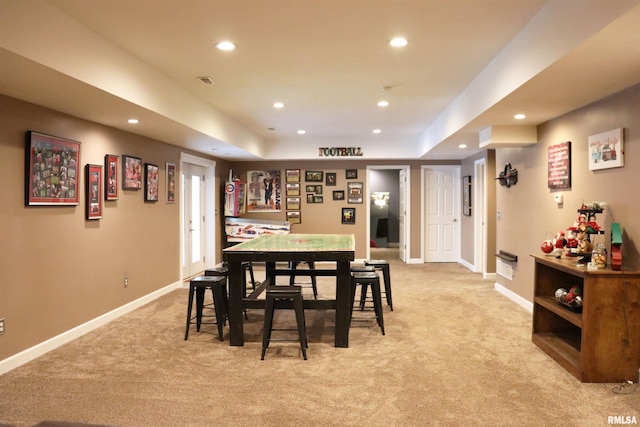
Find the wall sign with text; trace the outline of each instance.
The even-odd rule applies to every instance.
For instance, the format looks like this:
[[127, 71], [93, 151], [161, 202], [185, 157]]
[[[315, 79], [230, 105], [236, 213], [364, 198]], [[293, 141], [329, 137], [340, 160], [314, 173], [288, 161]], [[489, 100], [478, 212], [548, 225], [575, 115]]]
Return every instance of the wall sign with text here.
[[548, 188], [553, 189], [562, 189], [571, 187], [571, 142], [569, 141], [548, 147]]

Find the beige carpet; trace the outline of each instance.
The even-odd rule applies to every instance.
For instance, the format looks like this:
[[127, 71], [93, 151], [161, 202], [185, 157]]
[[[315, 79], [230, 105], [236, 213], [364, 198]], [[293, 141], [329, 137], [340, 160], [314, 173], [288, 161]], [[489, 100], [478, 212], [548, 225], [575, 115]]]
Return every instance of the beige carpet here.
[[[193, 328], [188, 342], [183, 340], [187, 290], [177, 290], [28, 364], [0, 376], [0, 425], [31, 426], [45, 420], [125, 426], [507, 426], [608, 426], [608, 416], [635, 416], [640, 423], [640, 389], [628, 394], [612, 393], [617, 384], [581, 384], [531, 343], [531, 314], [493, 290], [493, 283], [456, 264], [402, 265], [393, 250], [372, 251], [372, 257], [396, 258], [392, 261], [394, 312], [385, 307], [385, 337], [372, 320], [355, 323], [351, 331], [349, 349], [333, 347], [333, 311], [306, 311], [309, 338], [308, 361], [303, 361], [296, 343], [273, 343], [264, 361], [260, 361], [262, 311], [249, 311], [245, 347], [229, 347], [227, 329], [224, 343], [214, 338], [214, 326], [205, 326], [199, 334]], [[321, 278], [320, 293], [327, 295], [335, 290], [329, 278]], [[293, 320], [290, 312], [278, 314], [277, 321], [286, 322]]]

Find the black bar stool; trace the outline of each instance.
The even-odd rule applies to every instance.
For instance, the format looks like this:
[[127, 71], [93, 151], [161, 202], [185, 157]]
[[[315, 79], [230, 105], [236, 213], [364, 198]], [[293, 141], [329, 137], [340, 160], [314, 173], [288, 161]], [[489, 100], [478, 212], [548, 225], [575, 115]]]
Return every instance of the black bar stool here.
[[[312, 288], [314, 299], [317, 299], [318, 292], [317, 291], [317, 283], [315, 274], [313, 272], [315, 269], [315, 261], [297, 261], [295, 262], [289, 262], [289, 268], [293, 270], [297, 269], [297, 267], [300, 262], [304, 262], [307, 264], [310, 271], [309, 276], [311, 278], [311, 282], [310, 287]], [[289, 285], [292, 286], [297, 282], [295, 281], [296, 275], [290, 275], [290, 281]]]
[[381, 298], [380, 283], [378, 274], [375, 272], [351, 272], [351, 312], [353, 313], [354, 302], [357, 286], [363, 286], [362, 293], [364, 293], [364, 286], [371, 286], [372, 295], [373, 299], [375, 316], [379, 327], [381, 328], [382, 335], [385, 335], [382, 305]]
[[384, 292], [388, 306], [389, 306], [391, 311], [393, 311], [392, 295], [391, 288], [390, 269], [388, 260], [366, 260], [364, 262], [365, 266], [371, 266], [377, 269], [382, 271], [383, 275], [384, 283]]
[[[265, 355], [271, 339], [271, 335], [272, 331], [291, 331], [296, 329], [273, 329], [273, 317], [277, 301], [288, 301], [292, 302], [296, 317], [297, 327], [300, 345], [304, 360], [308, 360], [306, 350], [308, 346], [304, 313], [302, 291], [300, 286], [269, 286], [266, 291], [265, 314], [264, 318], [263, 341], [261, 360], [264, 360]], [[275, 339], [272, 341], [296, 341], [289, 339]]]
[[[371, 266], [361, 265], [351, 265], [350, 268], [351, 273], [358, 272], [375, 272], [375, 267]], [[360, 303], [360, 311], [364, 310], [365, 304], [367, 300], [367, 290], [368, 286], [366, 283], [361, 286]], [[373, 298], [368, 299], [373, 303]]]
[[[228, 306], [226, 286], [226, 277], [222, 276], [198, 276], [190, 280], [189, 298], [188, 303], [185, 338], [187, 341], [189, 332], [190, 325], [196, 323], [198, 333], [202, 324], [216, 324], [218, 331], [218, 339], [223, 342], [223, 334], [222, 330], [227, 318]], [[204, 305], [205, 292], [209, 288], [212, 292], [213, 303]], [[211, 308], [212, 305], [215, 315], [203, 315], [204, 308]], [[196, 315], [192, 317], [192, 310], [194, 293], [196, 298]], [[215, 321], [203, 321], [203, 318], [215, 318]]]

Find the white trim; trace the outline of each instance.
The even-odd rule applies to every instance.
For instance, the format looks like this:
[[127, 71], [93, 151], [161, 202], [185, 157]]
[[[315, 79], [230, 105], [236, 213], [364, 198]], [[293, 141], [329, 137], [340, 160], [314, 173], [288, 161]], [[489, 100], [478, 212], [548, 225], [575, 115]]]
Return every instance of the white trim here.
[[0, 375], [1, 375], [26, 363], [79, 337], [146, 304], [182, 286], [182, 281], [178, 281], [164, 287], [95, 318], [23, 351], [0, 361]]
[[[486, 183], [487, 176], [486, 169], [486, 160], [483, 158], [474, 161], [474, 178], [472, 200], [472, 211], [474, 226], [474, 271], [486, 274], [487, 270], [487, 222]], [[481, 209], [477, 209], [480, 204]]]
[[471, 271], [474, 272], [476, 272], [473, 264], [469, 263], [469, 262], [461, 258], [457, 262]]
[[494, 289], [522, 307], [531, 313], [533, 312], [533, 303], [525, 299], [519, 295], [499, 284], [495, 282]]

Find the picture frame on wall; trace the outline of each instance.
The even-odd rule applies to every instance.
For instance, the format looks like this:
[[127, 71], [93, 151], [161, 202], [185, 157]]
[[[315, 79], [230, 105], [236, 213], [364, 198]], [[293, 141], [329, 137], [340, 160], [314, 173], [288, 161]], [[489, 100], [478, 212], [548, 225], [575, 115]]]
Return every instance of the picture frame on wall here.
[[296, 183], [300, 182], [300, 169], [287, 169], [285, 172], [286, 178], [286, 182]]
[[305, 174], [305, 181], [308, 182], [318, 182], [322, 183], [323, 181], [323, 175], [324, 177], [323, 171], [306, 171]]
[[344, 200], [345, 198], [345, 194], [344, 190], [335, 190], [337, 191], [333, 191], [333, 200]]
[[175, 164], [166, 162], [166, 170], [165, 172], [166, 174], [165, 181], [166, 179], [166, 203], [175, 203], [176, 199], [176, 176], [177, 168]]
[[286, 214], [287, 221], [292, 224], [300, 224], [301, 222], [301, 212], [299, 211], [287, 211]]
[[571, 140], [557, 144], [548, 147], [548, 188], [553, 189], [564, 189], [571, 188]]
[[300, 209], [301, 203], [300, 197], [287, 197], [286, 200], [286, 209], [289, 210], [298, 210]]
[[471, 208], [472, 210], [471, 201], [471, 192], [472, 186], [471, 181], [471, 177], [472, 176], [468, 175], [463, 177], [463, 214], [466, 216], [471, 216]]
[[623, 167], [624, 163], [623, 134], [623, 128], [618, 128], [587, 137], [588, 139], [589, 163], [589, 170], [596, 170]]
[[142, 189], [142, 160], [138, 157], [127, 155], [122, 155], [122, 190], [138, 190]]
[[300, 196], [300, 184], [298, 183], [287, 183], [286, 186], [286, 195], [289, 196]]
[[359, 204], [363, 203], [363, 182], [351, 182], [347, 184], [347, 191], [348, 203], [355, 204]]
[[96, 220], [102, 218], [103, 207], [102, 202], [103, 181], [102, 178], [102, 165], [87, 164], [85, 167], [85, 181], [86, 191], [85, 195], [86, 205], [86, 220]]
[[305, 187], [305, 191], [308, 193], [315, 193], [316, 191], [316, 186], [314, 185], [306, 185]]
[[331, 173], [327, 172], [325, 175], [325, 185], [330, 186], [336, 186], [337, 184], [337, 174], [335, 173]]
[[159, 168], [156, 164], [145, 163], [145, 202], [158, 202], [159, 186]]
[[105, 200], [109, 201], [118, 199], [118, 182], [119, 160], [119, 156], [115, 155], [107, 154], [105, 157], [105, 187], [104, 185]]
[[357, 169], [346, 169], [345, 174], [345, 178], [348, 179], [357, 179], [358, 175], [357, 173]]
[[355, 224], [355, 218], [356, 220], [355, 213], [356, 215], [355, 208], [347, 208], [343, 207], [342, 210], [341, 220], [342, 224]]
[[25, 206], [40, 205], [78, 205], [79, 201], [78, 189], [80, 160], [80, 142], [28, 130], [26, 134], [25, 155]]
[[323, 196], [321, 195], [314, 195], [314, 203], [323, 203]]
[[306, 195], [306, 199], [308, 204], [311, 204], [315, 203], [315, 194], [311, 193], [310, 193]]

